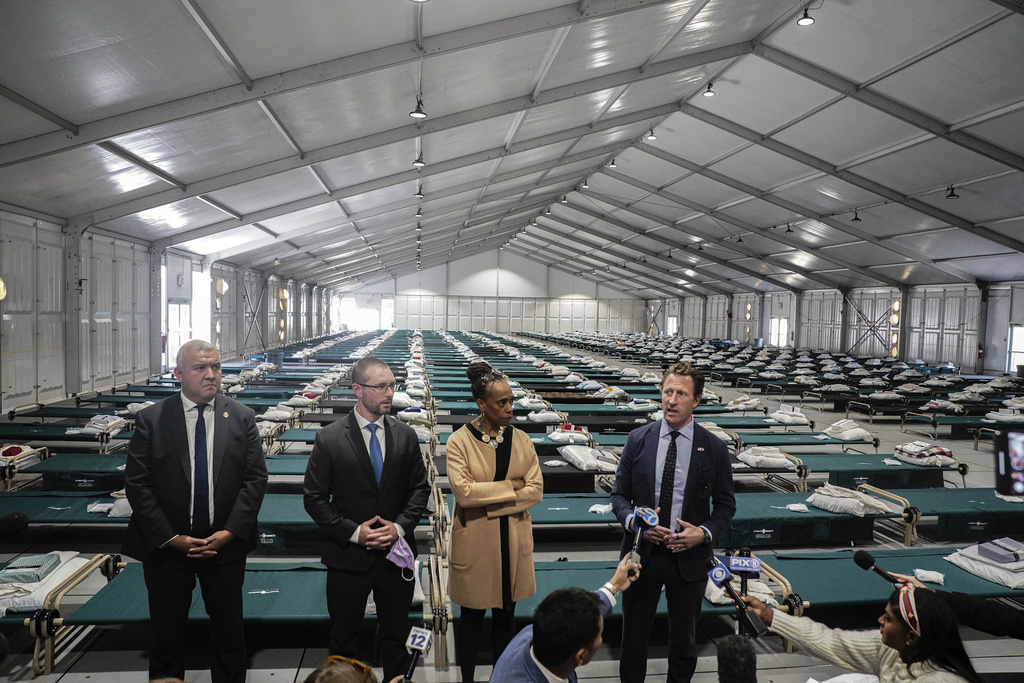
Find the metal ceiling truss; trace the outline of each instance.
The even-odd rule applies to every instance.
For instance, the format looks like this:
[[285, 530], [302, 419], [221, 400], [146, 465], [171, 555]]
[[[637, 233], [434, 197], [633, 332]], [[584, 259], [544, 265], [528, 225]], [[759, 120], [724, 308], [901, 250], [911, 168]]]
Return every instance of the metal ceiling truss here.
[[[734, 252], [735, 246], [685, 224], [666, 225], [664, 218], [644, 210], [635, 203], [629, 203], [601, 194], [583, 190], [584, 196], [615, 207], [623, 211], [654, 222], [674, 230], [683, 231], [701, 239], [702, 243], [714, 244]], [[762, 280], [770, 282], [785, 290], [797, 292], [804, 291], [786, 283], [778, 277], [774, 278], [754, 270], [745, 268], [726, 259], [720, 258], [701, 250], [699, 257]], [[766, 264], [772, 263], [782, 267], [793, 274], [824, 285], [830, 288], [837, 288], [837, 283], [821, 277], [820, 273], [808, 271], [793, 265], [781, 258], [766, 256], [757, 257]], [[656, 230], [642, 233], [645, 237], [661, 242], [671, 249], [678, 249], [687, 251], [695, 257], [697, 253], [692, 244], [678, 244], [658, 236]], [[708, 264], [696, 264], [693, 269], [704, 268]], [[750, 254], [739, 254], [744, 259], [751, 258]], [[635, 229], [620, 221], [623, 228]], [[596, 210], [593, 214], [601, 215]], [[601, 219], [608, 220], [608, 216]]]
[[599, 9], [589, 9], [582, 14], [569, 5], [439, 34], [419, 41], [410, 41], [253, 80], [250, 87], [240, 83], [168, 103], [132, 111], [77, 126], [77, 131], [73, 137], [59, 131], [0, 145], [0, 168], [13, 163], [108, 140], [120, 136], [253, 102], [260, 99], [366, 74], [419, 60], [421, 55], [442, 56], [485, 44], [574, 25], [582, 21], [651, 7], [675, 0], [617, 0], [613, 2], [602, 2]]
[[[884, 240], [865, 231], [856, 229], [846, 222], [840, 221], [827, 214], [822, 214], [812, 209], [779, 197], [771, 190], [763, 190], [737, 180], [696, 163], [653, 147], [644, 143], [637, 143], [637, 148], [670, 163], [687, 169], [713, 180], [796, 214], [818, 221], [844, 234], [854, 237], [859, 240], [888, 250], [910, 259], [943, 271], [959, 279], [973, 284], [977, 281], [973, 276], [947, 264], [937, 264], [929, 257], [891, 241]], [[903, 284], [884, 276], [878, 276], [890, 284]], [[778, 239], [777, 235], [769, 235], [762, 230], [762, 234], [772, 239]], [[815, 251], [815, 256], [823, 259], [822, 250]], [[849, 264], [850, 269], [860, 267]]]

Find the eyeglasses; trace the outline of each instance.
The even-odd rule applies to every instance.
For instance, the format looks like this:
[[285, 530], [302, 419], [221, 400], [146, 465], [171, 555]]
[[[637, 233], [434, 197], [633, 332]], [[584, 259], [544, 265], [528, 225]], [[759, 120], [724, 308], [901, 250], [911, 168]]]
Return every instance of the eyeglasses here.
[[386, 383], [371, 385], [361, 383], [353, 382], [353, 384], [356, 384], [365, 388], [372, 389], [381, 392], [388, 390], [394, 391], [397, 386], [397, 382]]
[[366, 683], [370, 678], [373, 671], [372, 667], [358, 660], [338, 655], [329, 655], [326, 660], [325, 665], [329, 665], [342, 663], [346, 663], [351, 665], [362, 672], [361, 683]]

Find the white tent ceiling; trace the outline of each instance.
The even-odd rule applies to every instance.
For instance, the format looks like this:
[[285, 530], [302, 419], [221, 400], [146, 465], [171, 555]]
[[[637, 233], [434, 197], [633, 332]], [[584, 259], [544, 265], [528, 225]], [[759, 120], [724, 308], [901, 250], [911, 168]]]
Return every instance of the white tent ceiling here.
[[[436, 0], [295, 0], [287, 3], [246, 0], [8, 0], [0, 30], [0, 207], [57, 219], [75, 230], [99, 230], [345, 291], [501, 246], [518, 254], [643, 297], [893, 285], [1002, 281], [1024, 277], [1024, 1], [1014, 0], [684, 0], [680, 1]], [[409, 118], [419, 96], [429, 118]], [[806, 7], [815, 24], [796, 25]]]

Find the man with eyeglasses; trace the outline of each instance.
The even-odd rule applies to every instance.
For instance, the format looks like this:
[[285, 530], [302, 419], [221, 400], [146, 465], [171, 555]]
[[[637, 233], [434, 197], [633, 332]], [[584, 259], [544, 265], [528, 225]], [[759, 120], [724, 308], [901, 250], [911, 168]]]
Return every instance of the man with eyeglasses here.
[[409, 612], [415, 584], [411, 564], [416, 555], [414, 529], [425, 512], [430, 490], [415, 431], [389, 415], [396, 384], [391, 368], [378, 358], [367, 357], [355, 362], [351, 374], [357, 405], [348, 416], [320, 429], [311, 452], [304, 479], [304, 505], [308, 513], [326, 533], [321, 559], [327, 567], [327, 604], [332, 623], [328, 653], [356, 659], [359, 634], [368, 595], [373, 591], [381, 641], [381, 657], [386, 681], [401, 673], [406, 654], [404, 643], [409, 630]]

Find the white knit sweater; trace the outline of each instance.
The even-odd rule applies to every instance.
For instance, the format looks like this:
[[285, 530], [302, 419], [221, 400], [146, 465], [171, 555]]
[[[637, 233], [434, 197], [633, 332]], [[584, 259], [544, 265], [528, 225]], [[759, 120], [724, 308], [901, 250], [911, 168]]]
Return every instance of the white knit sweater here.
[[809, 652], [833, 664], [858, 672], [876, 675], [881, 683], [964, 683], [965, 679], [951, 672], [935, 668], [927, 663], [914, 663], [908, 667], [900, 658], [897, 651], [883, 644], [880, 631], [849, 631], [829, 628], [807, 617], [794, 617], [776, 610], [773, 615], [770, 630], [789, 639]]

